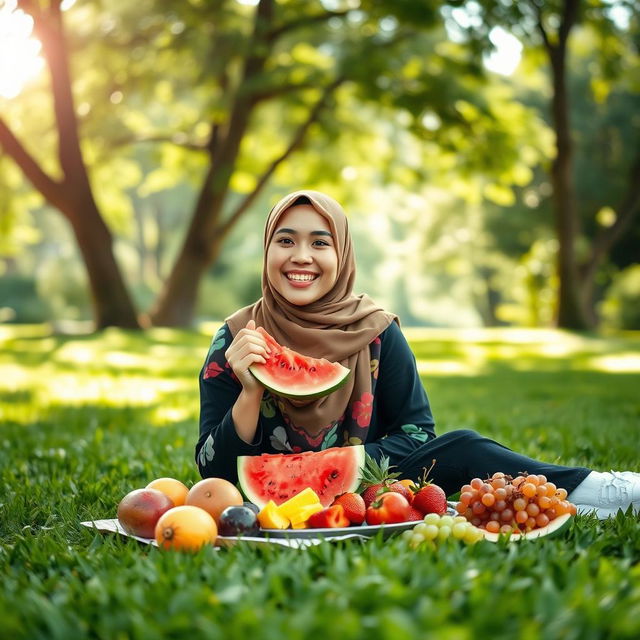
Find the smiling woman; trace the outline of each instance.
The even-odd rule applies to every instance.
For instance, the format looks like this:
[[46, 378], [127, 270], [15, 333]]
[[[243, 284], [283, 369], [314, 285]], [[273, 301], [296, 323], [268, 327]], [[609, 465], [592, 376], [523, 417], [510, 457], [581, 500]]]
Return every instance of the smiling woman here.
[[31, 36], [33, 28], [33, 19], [22, 11], [16, 9], [16, 1], [3, 3], [0, 9], [0, 97], [10, 99], [18, 96], [25, 86], [39, 75], [44, 67], [44, 61], [40, 55], [41, 43]]
[[[453, 429], [437, 437], [429, 402], [419, 375], [415, 357], [393, 313], [386, 312], [365, 294], [353, 294], [356, 265], [347, 216], [340, 204], [324, 193], [304, 189], [284, 196], [269, 212], [265, 226], [261, 299], [229, 316], [214, 337], [200, 375], [200, 433], [195, 453], [201, 475], [237, 481], [237, 458], [267, 453], [321, 451], [336, 447], [360, 445], [380, 465], [384, 456], [403, 478], [415, 481], [427, 474], [446, 494], [455, 494], [469, 482], [499, 474], [516, 477], [524, 470], [563, 489], [564, 494], [582, 514], [592, 512], [603, 519], [630, 507], [640, 513], [640, 473], [631, 472], [597, 472], [585, 467], [571, 467], [540, 461], [515, 452], [469, 428]], [[251, 371], [254, 366], [266, 363], [274, 349], [265, 336], [298, 353], [339, 363], [351, 372], [346, 382], [322, 398], [308, 397], [294, 401], [286, 394], [265, 387]], [[464, 514], [478, 526], [488, 505], [478, 502]], [[512, 513], [503, 507], [505, 526], [519, 526]], [[459, 395], [459, 402], [471, 412], [476, 400]], [[538, 513], [523, 512], [531, 529]]]

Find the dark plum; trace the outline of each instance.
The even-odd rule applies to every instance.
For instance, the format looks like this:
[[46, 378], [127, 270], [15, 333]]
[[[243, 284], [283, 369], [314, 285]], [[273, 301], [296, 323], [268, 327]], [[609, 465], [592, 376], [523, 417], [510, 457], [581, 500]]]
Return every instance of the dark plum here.
[[255, 536], [259, 535], [259, 525], [256, 514], [251, 508], [244, 506], [228, 506], [221, 514], [219, 520], [219, 534], [223, 536]]
[[244, 501], [243, 506], [247, 507], [250, 509], [257, 515], [259, 514], [260, 508], [252, 502]]

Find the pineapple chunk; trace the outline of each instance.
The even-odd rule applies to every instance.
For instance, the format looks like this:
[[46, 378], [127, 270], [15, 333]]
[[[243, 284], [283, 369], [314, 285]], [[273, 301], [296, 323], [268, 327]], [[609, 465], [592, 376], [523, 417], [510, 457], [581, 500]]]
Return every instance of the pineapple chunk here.
[[290, 520], [281, 513], [277, 505], [271, 499], [258, 514], [258, 520], [262, 528], [269, 529], [287, 529], [290, 524]]
[[311, 488], [307, 487], [299, 493], [278, 506], [278, 512], [293, 522], [295, 514], [303, 507], [313, 505], [320, 505], [320, 501], [318, 496]]
[[291, 521], [292, 528], [306, 528], [306, 523], [308, 519], [312, 514], [322, 510], [323, 508], [322, 504], [319, 502], [317, 503], [303, 506], [299, 508], [297, 512], [292, 514], [290, 519]]

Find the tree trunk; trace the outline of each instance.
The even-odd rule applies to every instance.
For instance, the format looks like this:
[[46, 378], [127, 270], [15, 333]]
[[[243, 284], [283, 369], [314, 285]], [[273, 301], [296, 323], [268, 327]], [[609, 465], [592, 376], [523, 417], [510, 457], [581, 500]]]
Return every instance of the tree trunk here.
[[557, 263], [557, 270], [559, 281], [559, 288], [556, 313], [556, 322], [559, 327], [580, 330], [585, 330], [588, 326], [581, 302], [579, 277], [575, 247], [579, 226], [572, 175], [572, 146], [568, 121], [568, 108], [566, 94], [556, 92], [564, 89], [564, 78], [558, 81], [554, 78], [553, 110], [557, 142], [557, 153], [552, 165], [551, 177], [553, 188], [553, 205], [556, 234], [558, 242]]
[[552, 107], [553, 124], [556, 136], [556, 156], [552, 165], [551, 177], [553, 188], [553, 208], [558, 245], [557, 260], [557, 270], [559, 281], [559, 289], [556, 312], [556, 323], [558, 327], [575, 330], [587, 330], [590, 325], [582, 303], [578, 264], [575, 245], [580, 233], [580, 226], [577, 208], [572, 174], [573, 164], [568, 91], [566, 81], [566, 47], [569, 33], [575, 19], [578, 4], [577, 0], [567, 0], [564, 7], [567, 14], [559, 32], [559, 43], [547, 45], [551, 66], [553, 86]]
[[[193, 324], [200, 283], [211, 259], [202, 257], [202, 246], [193, 247], [187, 242], [184, 246], [164, 287], [162, 296], [159, 300], [157, 306], [150, 319], [154, 326], [178, 327], [186, 327]], [[208, 247], [206, 251], [211, 252], [212, 247]]]
[[218, 139], [220, 131], [216, 125], [212, 129], [210, 144], [210, 162], [183, 246], [154, 308], [149, 316], [155, 326], [187, 326], [193, 323], [198, 291], [201, 279], [207, 268], [219, 253], [222, 241], [228, 230], [224, 231], [221, 222], [225, 202], [238, 153], [257, 99], [250, 88], [254, 79], [260, 75], [270, 51], [269, 45], [265, 40], [273, 19], [273, 0], [260, 0], [255, 17], [251, 52], [247, 57], [241, 80], [237, 88], [226, 132], [222, 140]]
[[112, 237], [98, 209], [93, 195], [80, 145], [77, 119], [75, 112], [64, 28], [59, 0], [52, 0], [47, 10], [40, 9], [37, 3], [22, 1], [19, 6], [33, 17], [35, 33], [41, 41], [51, 78], [53, 102], [58, 138], [58, 157], [63, 175], [62, 181], [56, 181], [43, 171], [39, 164], [27, 151], [4, 122], [0, 118], [0, 145], [21, 169], [26, 177], [43, 196], [48, 203], [62, 212], [71, 224], [87, 271], [96, 327], [118, 326], [128, 328], [140, 328], [134, 306], [113, 253]]
[[[183, 327], [193, 324], [200, 282], [210, 263], [218, 256], [221, 246], [222, 235], [216, 233], [216, 222], [219, 217], [223, 202], [224, 193], [214, 194], [208, 187], [201, 192], [199, 201], [183, 246], [164, 285], [162, 292], [153, 311], [149, 314], [153, 326]], [[212, 168], [208, 173], [213, 173]]]
[[210, 263], [218, 256], [221, 246], [222, 234], [218, 231], [219, 223], [231, 173], [227, 170], [222, 178], [210, 165], [184, 243], [163, 288], [156, 304], [149, 317], [154, 326], [180, 327], [188, 326], [193, 323], [200, 281]]
[[82, 198], [74, 198], [73, 209], [65, 212], [70, 222], [83, 258], [88, 277], [93, 308], [95, 325], [97, 329], [113, 326], [128, 328], [140, 328], [135, 309], [114, 256], [112, 237], [101, 216], [91, 196]]

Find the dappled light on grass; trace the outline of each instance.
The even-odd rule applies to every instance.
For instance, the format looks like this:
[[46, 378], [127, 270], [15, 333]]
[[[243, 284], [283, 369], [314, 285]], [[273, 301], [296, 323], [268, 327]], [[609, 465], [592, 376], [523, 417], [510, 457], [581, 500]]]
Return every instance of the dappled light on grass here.
[[[111, 329], [92, 335], [51, 335], [47, 326], [0, 326], [0, 397], [7, 401], [10, 397], [15, 401], [0, 403], [0, 418], [19, 424], [28, 424], [44, 418], [57, 407], [80, 407], [113, 408], [134, 407], [150, 410], [150, 424], [162, 426], [189, 419], [195, 421], [197, 414], [197, 376], [211, 337], [200, 333], [171, 330], [156, 330], [146, 333]], [[27, 392], [31, 403], [15, 402], [16, 394]]]
[[193, 386], [193, 382], [158, 379], [152, 377], [127, 376], [115, 377], [103, 375], [79, 376], [67, 374], [58, 374], [53, 378], [43, 381], [42, 393], [53, 403], [69, 405], [96, 404], [103, 406], [149, 406], [157, 404], [164, 396]]
[[506, 367], [520, 371], [535, 371], [588, 370], [616, 373], [640, 373], [640, 356], [638, 349], [640, 334], [625, 333], [618, 336], [604, 337], [575, 334], [563, 331], [542, 329], [452, 329], [404, 328], [405, 334], [412, 344], [421, 376], [444, 376], [453, 375], [470, 376], [485, 373], [492, 367]]
[[[168, 554], [79, 526], [80, 521], [114, 517], [121, 497], [159, 477], [174, 477], [191, 487], [199, 478], [194, 459], [198, 408], [197, 372], [211, 340], [210, 333], [167, 331], [148, 333], [105, 332], [91, 336], [25, 335], [0, 326], [5, 339], [0, 344], [0, 481], [7, 496], [0, 514], [5, 553], [0, 552], [1, 596], [5, 603], [3, 626], [6, 637], [80, 637], [86, 619], [105, 637], [122, 637], [127, 621], [134, 621], [142, 637], [183, 636], [186, 628], [202, 623], [200, 637], [259, 638], [267, 627], [275, 637], [334, 635], [341, 638], [376, 637], [381, 624], [388, 624], [384, 637], [446, 637], [546, 637], [550, 620], [560, 631], [552, 637], [638, 637], [637, 584], [640, 555], [640, 521], [629, 516], [604, 524], [580, 515], [571, 531], [561, 538], [511, 547], [481, 542], [473, 548], [450, 543], [434, 553], [410, 551], [400, 538], [324, 544], [304, 552], [273, 548], [254, 549], [240, 544], [228, 550], [203, 549], [198, 555]], [[544, 340], [523, 333], [466, 337], [425, 331], [409, 344], [415, 349], [440, 433], [466, 425], [519, 451], [549, 461], [637, 471], [638, 375], [605, 369], [621, 366], [638, 352], [639, 338], [612, 339]], [[26, 620], [36, 631], [20, 636]]]
[[615, 373], [640, 373], [640, 354], [637, 352], [629, 352], [613, 355], [609, 355], [594, 357], [589, 359], [590, 368], [599, 371]]
[[417, 359], [417, 365], [418, 371], [421, 376], [427, 376], [431, 375], [438, 376], [471, 376], [476, 375], [481, 372], [482, 366], [475, 366], [469, 362], [462, 362], [451, 360], [439, 360]]
[[93, 348], [84, 344], [68, 343], [60, 348], [54, 357], [58, 362], [74, 364], [90, 364], [96, 356], [95, 347]]
[[0, 391], [4, 391], [15, 392], [29, 385], [30, 381], [30, 376], [28, 370], [18, 364], [4, 363], [0, 363]]
[[150, 418], [151, 423], [158, 426], [186, 421], [190, 419], [195, 419], [194, 412], [188, 407], [179, 407], [163, 406], [155, 408], [153, 411]]

